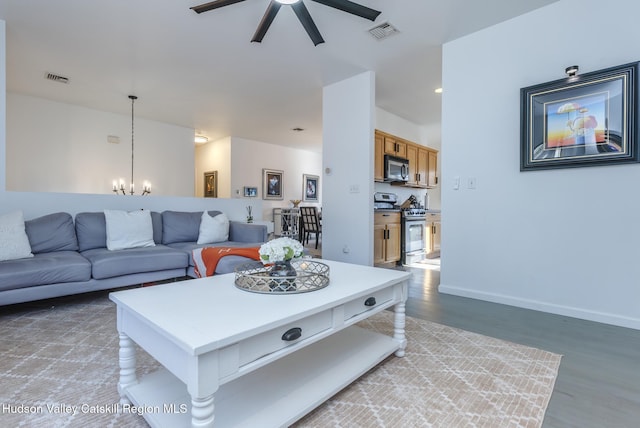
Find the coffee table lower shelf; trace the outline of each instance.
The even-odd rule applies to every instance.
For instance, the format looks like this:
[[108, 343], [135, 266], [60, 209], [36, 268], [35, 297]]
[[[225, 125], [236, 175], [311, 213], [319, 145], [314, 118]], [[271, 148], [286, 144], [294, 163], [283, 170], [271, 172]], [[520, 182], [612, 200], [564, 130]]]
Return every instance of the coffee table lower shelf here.
[[[277, 427], [290, 425], [305, 415], [399, 349], [400, 343], [391, 337], [355, 326], [351, 326], [324, 339], [297, 351], [221, 386], [214, 396], [215, 414], [214, 426], [227, 427]], [[149, 410], [143, 416], [152, 427], [191, 427], [191, 399], [184, 384], [164, 368], [143, 377], [139, 383], [128, 388], [126, 393], [133, 404]]]

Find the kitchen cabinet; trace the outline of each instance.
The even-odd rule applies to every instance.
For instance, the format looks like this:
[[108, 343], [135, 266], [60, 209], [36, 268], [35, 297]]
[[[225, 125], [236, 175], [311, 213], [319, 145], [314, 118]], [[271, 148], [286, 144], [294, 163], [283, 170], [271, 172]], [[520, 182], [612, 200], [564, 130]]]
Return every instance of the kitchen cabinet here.
[[418, 147], [416, 151], [417, 152], [416, 157], [416, 178], [415, 180], [418, 187], [428, 187], [429, 165], [429, 156], [433, 151], [422, 147]]
[[376, 212], [374, 215], [374, 265], [382, 265], [399, 261], [401, 257], [401, 216], [400, 212]]
[[438, 184], [437, 167], [437, 151], [429, 150], [428, 155], [428, 160], [427, 164], [428, 164], [426, 176], [426, 186], [429, 188], [434, 187]]
[[440, 213], [427, 213], [426, 220], [425, 248], [425, 253], [427, 258], [434, 258], [440, 256], [441, 228], [441, 217]]
[[374, 177], [374, 181], [384, 181], [384, 137], [376, 131], [375, 136], [375, 149]]
[[393, 136], [385, 135], [384, 138], [384, 154], [388, 154], [396, 156], [403, 158], [406, 158], [407, 154], [407, 143]]
[[375, 181], [384, 181], [384, 154], [390, 154], [407, 159], [409, 166], [409, 180], [402, 186], [414, 188], [432, 188], [436, 186], [438, 182], [437, 171], [437, 157], [438, 151], [391, 135], [378, 130], [375, 130], [375, 154], [374, 177]]

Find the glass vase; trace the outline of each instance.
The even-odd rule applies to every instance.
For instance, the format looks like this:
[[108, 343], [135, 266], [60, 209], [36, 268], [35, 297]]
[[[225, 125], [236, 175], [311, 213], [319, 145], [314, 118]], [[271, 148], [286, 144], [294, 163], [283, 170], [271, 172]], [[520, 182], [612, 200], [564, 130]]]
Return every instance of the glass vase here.
[[296, 290], [295, 278], [297, 275], [295, 268], [291, 264], [291, 260], [287, 260], [283, 261], [275, 261], [269, 274], [272, 278], [269, 284], [271, 291], [281, 292], [292, 291]]

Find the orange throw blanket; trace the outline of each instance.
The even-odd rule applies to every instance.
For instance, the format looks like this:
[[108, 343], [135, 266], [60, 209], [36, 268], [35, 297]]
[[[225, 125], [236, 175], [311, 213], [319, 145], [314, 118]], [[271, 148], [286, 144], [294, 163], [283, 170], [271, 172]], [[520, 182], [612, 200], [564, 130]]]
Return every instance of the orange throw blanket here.
[[192, 254], [194, 262], [194, 270], [197, 277], [200, 278], [204, 276], [212, 276], [215, 272], [218, 262], [222, 257], [230, 255], [238, 255], [256, 260], [260, 260], [259, 249], [261, 247], [206, 247], [193, 250]]

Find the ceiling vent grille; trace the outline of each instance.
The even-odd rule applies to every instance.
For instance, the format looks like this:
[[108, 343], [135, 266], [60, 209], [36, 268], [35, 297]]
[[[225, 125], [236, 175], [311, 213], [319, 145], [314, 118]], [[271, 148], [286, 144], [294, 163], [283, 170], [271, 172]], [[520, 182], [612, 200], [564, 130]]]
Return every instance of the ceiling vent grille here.
[[382, 40], [399, 33], [399, 30], [392, 25], [387, 22], [385, 22], [371, 28], [368, 30], [371, 35], [378, 40]]
[[51, 73], [46, 72], [48, 73], [45, 73], [45, 79], [61, 83], [69, 84], [69, 78]]

